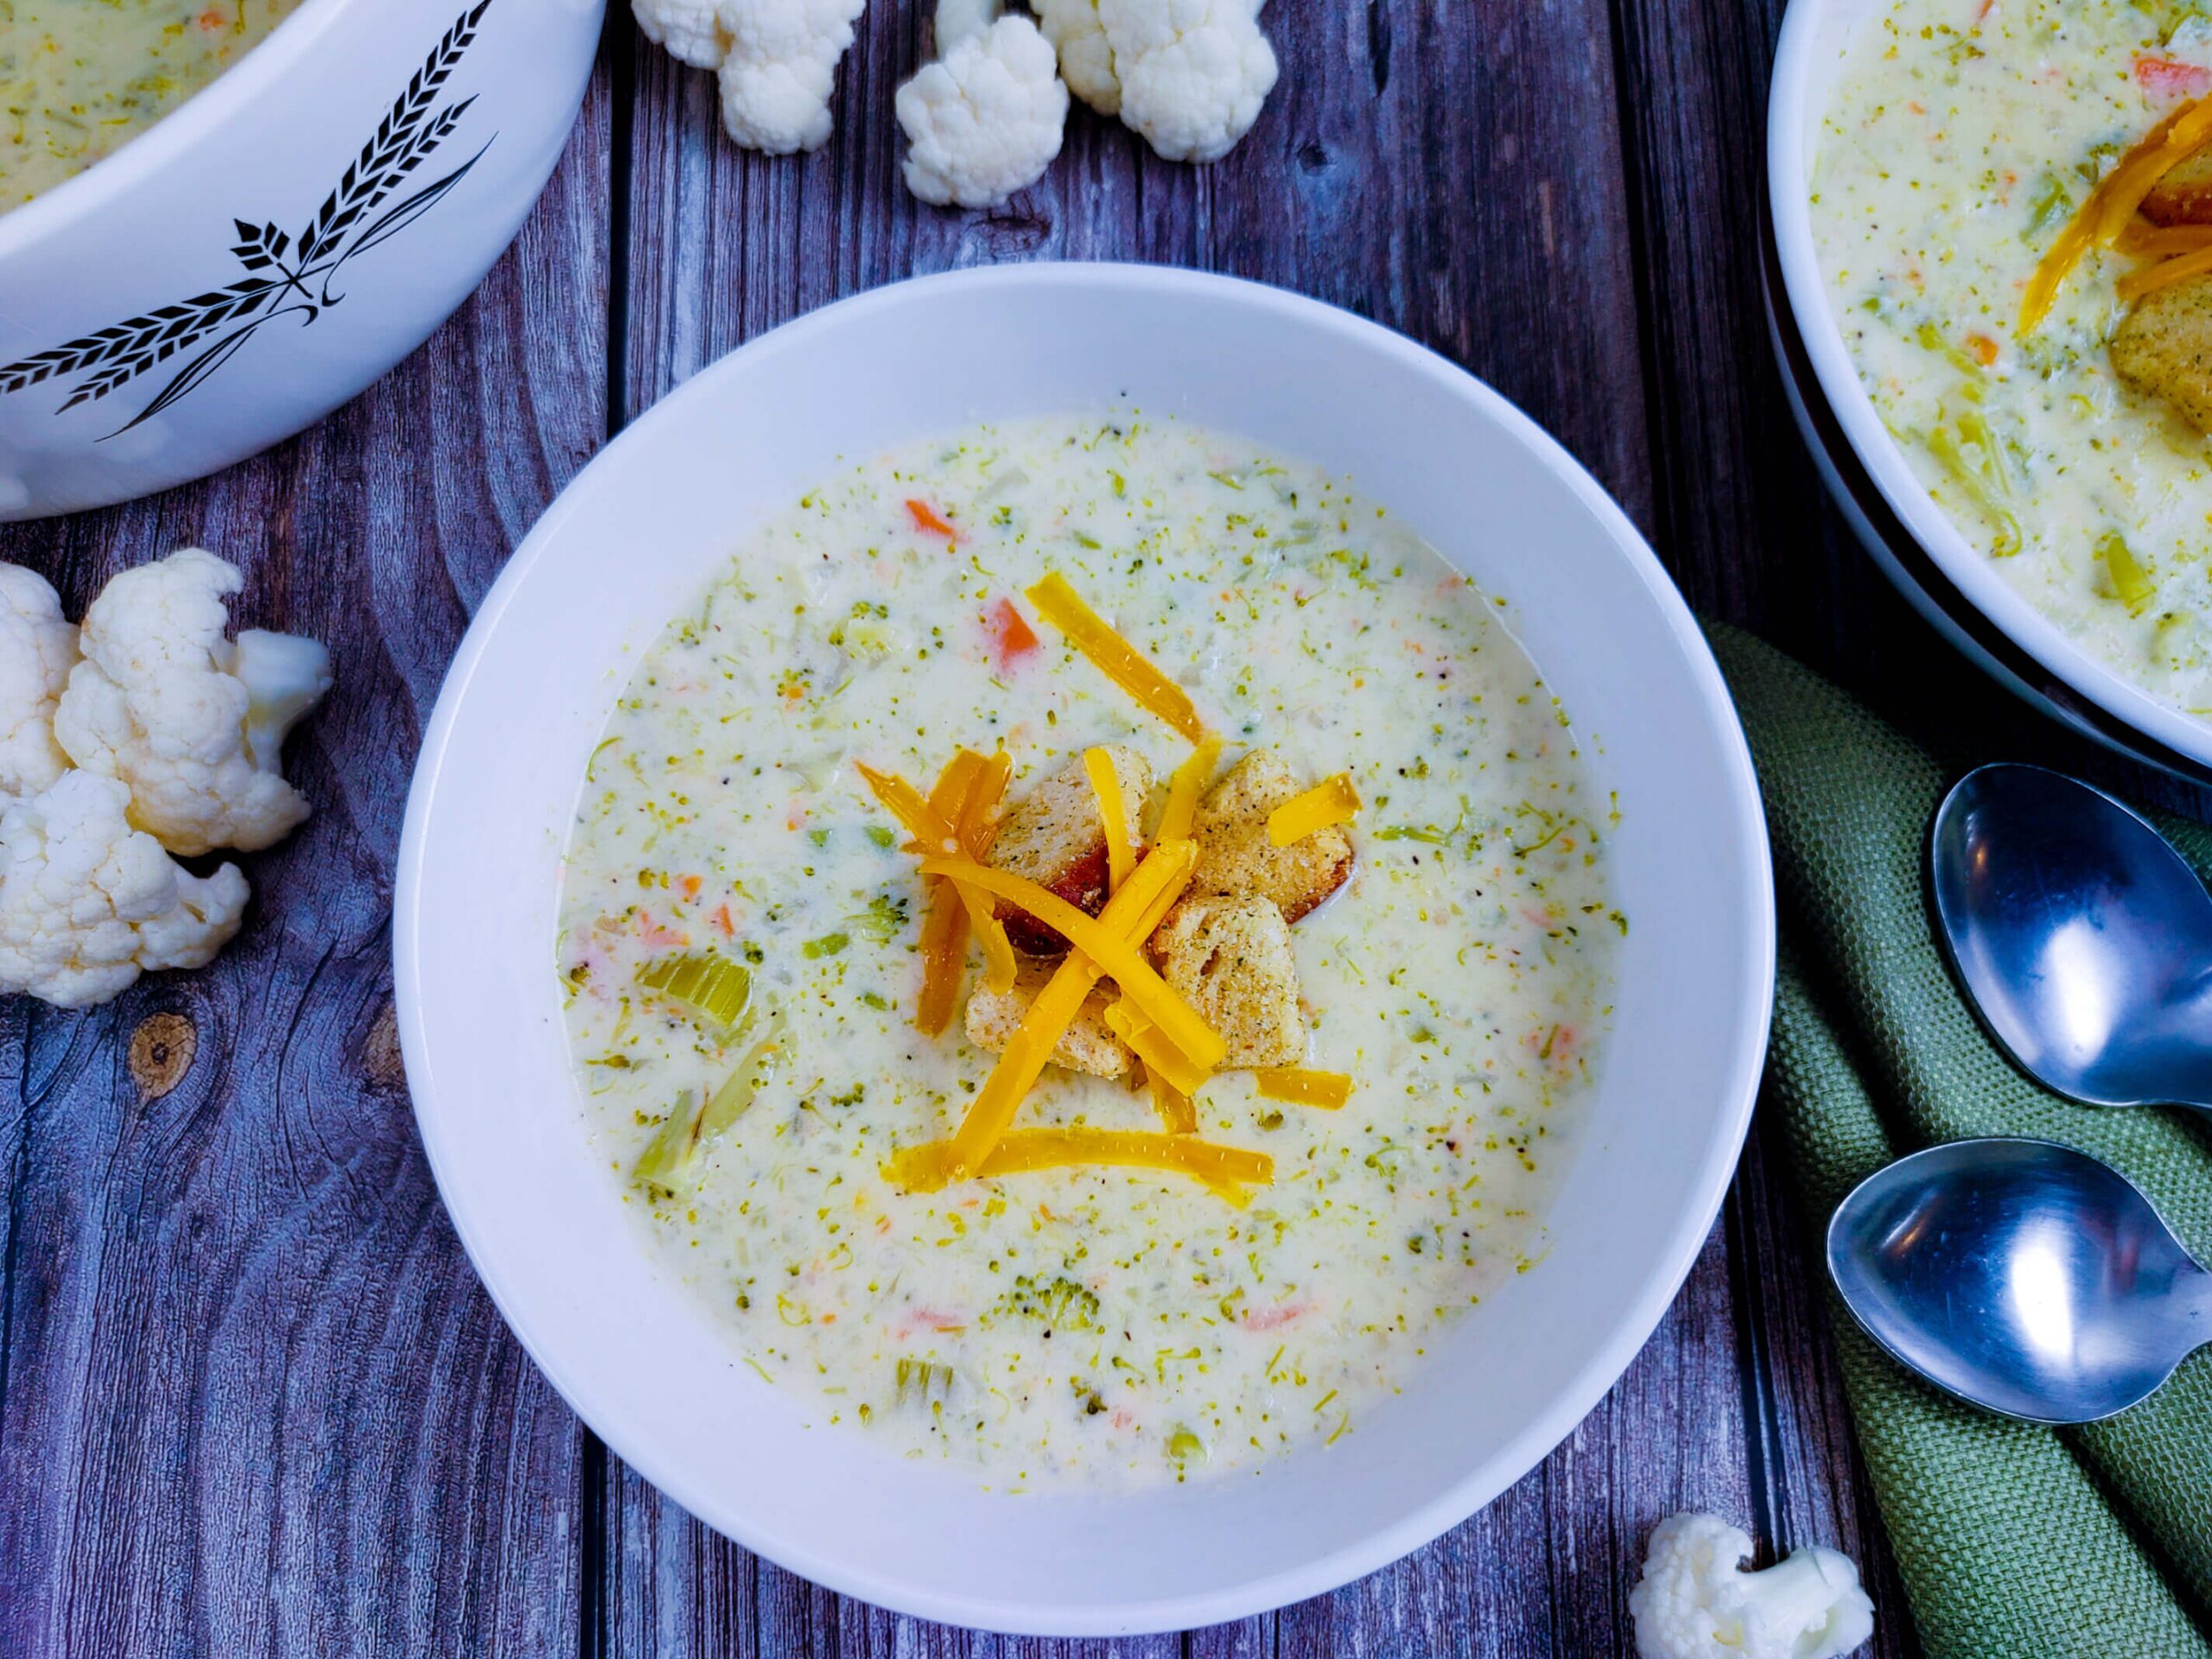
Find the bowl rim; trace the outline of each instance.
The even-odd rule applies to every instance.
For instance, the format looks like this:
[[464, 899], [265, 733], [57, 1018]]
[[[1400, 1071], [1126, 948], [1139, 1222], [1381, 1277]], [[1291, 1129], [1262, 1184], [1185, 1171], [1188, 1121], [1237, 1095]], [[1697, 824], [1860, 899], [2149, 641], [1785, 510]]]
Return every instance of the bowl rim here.
[[1325, 302], [1248, 280], [1148, 264], [1042, 261], [957, 270], [894, 283], [838, 301], [758, 335], [694, 375], [620, 433], [545, 511], [487, 593], [451, 664], [425, 734], [410, 791], [394, 887], [395, 1000], [416, 1122], [442, 1200], [452, 1190], [454, 1152], [438, 1112], [423, 1106], [433, 1088], [421, 968], [423, 932], [419, 901], [437, 783], [465, 696], [504, 614], [564, 524], [593, 467], [620, 447], [646, 445], [755, 351], [797, 349], [855, 317], [951, 290], [979, 306], [1014, 287], [1231, 298], [1346, 337], [1446, 384], [1492, 416], [1589, 509], [1644, 586], [1689, 671], [1695, 714], [1719, 738], [1726, 793], [1711, 810], [1731, 821], [1746, 855], [1738, 874], [1745, 921], [1734, 950], [1746, 968], [1735, 1006], [1716, 1011], [1739, 1035], [1725, 1077], [1717, 1081], [1710, 1150], [1681, 1193], [1668, 1247], [1645, 1265], [1628, 1311], [1544, 1411], [1440, 1494], [1353, 1543], [1205, 1591], [1135, 1600], [1065, 1601], [1047, 1606], [915, 1586], [890, 1567], [829, 1559], [779, 1535], [774, 1524], [640, 1446], [569, 1366], [535, 1346], [510, 1276], [486, 1250], [474, 1216], [446, 1201], [454, 1230], [492, 1300], [532, 1361], [583, 1422], [657, 1489], [738, 1545], [830, 1590], [908, 1615], [971, 1629], [1052, 1637], [1148, 1634], [1225, 1623], [1323, 1593], [1389, 1564], [1468, 1519], [1547, 1458], [1615, 1386], [1669, 1310], [1707, 1241], [1741, 1155], [1764, 1065], [1776, 978], [1777, 927], [1770, 842], [1751, 755], [1724, 678], [1695, 618], [1642, 534], [1580, 463], [1527, 415], [1469, 371], [1387, 327]]
[[1966, 600], [2052, 677], [2124, 726], [2202, 766], [2212, 766], [2212, 725], [2173, 709], [2100, 662], [2012, 588], [1932, 499], [1873, 407], [1830, 302], [1814, 238], [1808, 179], [1808, 90], [1819, 57], [1820, 30], [1844, 6], [1863, 6], [1869, 22], [1879, 12], [1873, 0], [1792, 0], [1783, 20], [1769, 91], [1766, 188], [1783, 289], [1816, 381], [1847, 443], [1881, 497], [1928, 557]]
[[151, 174], [166, 167], [293, 72], [299, 61], [311, 54], [356, 0], [305, 0], [238, 61], [136, 138], [0, 217], [0, 261], [99, 212]]

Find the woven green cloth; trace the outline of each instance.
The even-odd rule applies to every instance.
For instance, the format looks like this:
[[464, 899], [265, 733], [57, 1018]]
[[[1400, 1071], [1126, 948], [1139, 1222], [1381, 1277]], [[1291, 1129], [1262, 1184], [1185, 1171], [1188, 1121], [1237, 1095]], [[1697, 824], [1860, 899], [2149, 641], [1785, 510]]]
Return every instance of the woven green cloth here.
[[[1769, 1079], [1796, 1178], [1820, 1226], [1848, 1188], [1895, 1156], [1935, 1142], [1997, 1134], [2044, 1137], [2090, 1152], [2136, 1181], [2199, 1258], [2212, 1262], [2212, 1137], [2197, 1115], [2170, 1109], [2101, 1110], [2069, 1104], [2031, 1084], [1991, 1045], [1960, 996], [1937, 946], [1924, 894], [1925, 838], [1942, 794], [1964, 766], [1946, 765], [1789, 658], [1738, 631], [1714, 625], [1708, 634], [1736, 697], [1757, 764], [1774, 844], [1784, 950]], [[1881, 1355], [1830, 1299], [1854, 1425], [1929, 1659], [2212, 1659], [2212, 1644], [2192, 1620], [2212, 1611], [2212, 1354], [2200, 1353], [2153, 1399], [2107, 1423], [2059, 1432], [2012, 1423], [1949, 1401]], [[2201, 874], [2212, 870], [2212, 833], [2192, 824], [2159, 822]]]

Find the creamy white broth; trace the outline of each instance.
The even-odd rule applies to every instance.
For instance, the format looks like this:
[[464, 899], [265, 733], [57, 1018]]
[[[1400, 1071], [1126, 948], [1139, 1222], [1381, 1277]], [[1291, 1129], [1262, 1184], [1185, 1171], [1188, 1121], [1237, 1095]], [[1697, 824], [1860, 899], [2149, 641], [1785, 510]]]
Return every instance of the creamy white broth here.
[[[2211, 715], [2212, 447], [2184, 423], [2118, 381], [2104, 343], [2126, 310], [2114, 285], [2137, 262], [2095, 251], [2072, 273], [2049, 318], [2024, 340], [2016, 332], [2024, 287], [2038, 260], [2112, 159], [2142, 136], [2183, 96], [2212, 85], [2212, 15], [2163, 0], [1900, 0], [1856, 39], [1817, 141], [1812, 204], [1817, 247], [1839, 319], [1870, 397], [1933, 498], [2021, 594], [2099, 659], [2165, 702]], [[2107, 538], [2116, 537], [2152, 587], [2122, 598]]]
[[4, 213], [89, 167], [144, 131], [226, 72], [302, 3], [302, 0], [0, 0], [0, 213]]
[[[1160, 1479], [1250, 1467], [1286, 1447], [1354, 1436], [1363, 1412], [1402, 1387], [1441, 1325], [1543, 1255], [1541, 1212], [1577, 1138], [1608, 1012], [1611, 957], [1628, 924], [1607, 888], [1604, 854], [1614, 804], [1592, 792], [1567, 716], [1483, 595], [1383, 512], [1318, 470], [1174, 422], [1084, 416], [976, 431], [850, 467], [742, 543], [728, 569], [644, 657], [593, 760], [568, 860], [557, 949], [593, 1145], [667, 1263], [725, 1317], [745, 1357], [770, 1378], [818, 1396], [825, 1416], [904, 1454], [950, 1458], [997, 1485]], [[880, 1172], [891, 1152], [949, 1135], [995, 1061], [952, 1030], [929, 1039], [912, 1027], [921, 894], [912, 860], [855, 772], [862, 760], [926, 785], [958, 745], [1010, 752], [1014, 794], [1093, 744], [1131, 744], [1164, 779], [1189, 747], [1067, 647], [1020, 595], [1048, 570], [1062, 573], [1139, 648], [1183, 681], [1229, 749], [1273, 747], [1306, 780], [1349, 769], [1363, 798], [1352, 880], [1293, 930], [1314, 1066], [1352, 1075], [1352, 1099], [1336, 1113], [1260, 1099], [1249, 1073], [1223, 1073], [1198, 1096], [1201, 1135], [1272, 1155], [1276, 1174], [1242, 1210], [1179, 1176], [1111, 1168], [1050, 1171], [906, 1193]], [[793, 1064], [697, 1154], [672, 1199], [628, 1179], [676, 1101], [705, 1099], [743, 1058], [637, 985], [647, 962], [701, 948], [752, 958], [756, 998], [786, 1020]], [[1156, 1128], [1147, 1098], [1118, 1084], [1048, 1069], [1018, 1122]], [[984, 617], [1010, 598], [1040, 636], [1035, 653], [1004, 664]], [[957, 527], [958, 543], [918, 527], [911, 498]]]

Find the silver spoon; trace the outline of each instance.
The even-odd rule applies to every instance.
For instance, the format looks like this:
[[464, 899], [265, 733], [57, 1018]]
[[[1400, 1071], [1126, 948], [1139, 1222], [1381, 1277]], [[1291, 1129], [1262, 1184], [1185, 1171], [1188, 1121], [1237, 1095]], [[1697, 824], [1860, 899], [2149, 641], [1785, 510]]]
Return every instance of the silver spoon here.
[[2170, 1103], [2212, 1110], [2212, 895], [2169, 843], [2139, 816], [2091, 786], [2039, 767], [1999, 764], [1976, 769], [1952, 790], [1936, 813], [1930, 855], [1934, 897], [1942, 934], [1959, 976], [1993, 1037], [2024, 1070], [2053, 1090], [2088, 1104], [2116, 1107]]
[[1830, 1274], [1855, 1319], [1892, 1356], [1948, 1392], [1994, 1412], [2045, 1424], [2089, 1422], [2128, 1408], [2157, 1390], [2196, 1348], [2212, 1340], [2212, 1276], [2190, 1256], [2137, 1188], [2100, 1160], [2048, 1141], [1996, 1138], [1948, 1143], [1908, 1157], [1873, 1174], [1847, 1198], [1831, 1219], [1826, 1247]]

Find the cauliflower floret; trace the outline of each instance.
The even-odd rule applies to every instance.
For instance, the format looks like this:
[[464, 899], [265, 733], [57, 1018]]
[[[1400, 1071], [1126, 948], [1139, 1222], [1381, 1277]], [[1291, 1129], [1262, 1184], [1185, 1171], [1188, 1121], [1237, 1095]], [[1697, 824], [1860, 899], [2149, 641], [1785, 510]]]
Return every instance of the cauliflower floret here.
[[1071, 92], [1103, 116], [1119, 116], [1121, 107], [1121, 86], [1116, 73], [1113, 51], [1099, 19], [1098, 0], [1035, 0], [1041, 30], [1057, 51], [1061, 75]]
[[737, 144], [772, 155], [818, 149], [834, 130], [829, 106], [838, 62], [854, 39], [853, 24], [864, 9], [865, 0], [721, 0], [717, 16], [729, 48], [721, 64], [721, 101], [726, 128]]
[[1098, 18], [1111, 49], [1122, 121], [1145, 137], [1160, 156], [1171, 161], [1212, 162], [1225, 155], [1252, 126], [1277, 78], [1278, 65], [1271, 46], [1257, 25], [1257, 6], [1249, 0], [1096, 0]]
[[1746, 1533], [1711, 1515], [1681, 1514], [1665, 1518], [1651, 1535], [1643, 1575], [1629, 1597], [1640, 1659], [1838, 1659], [1861, 1646], [1872, 1634], [1872, 1606], [1851, 1560], [1837, 1552], [1817, 1548], [1798, 1549], [1782, 1563], [1758, 1573], [1742, 1573], [1739, 1564], [1754, 1552]]
[[1054, 51], [1027, 17], [1007, 16], [954, 47], [943, 60], [927, 65], [896, 92], [895, 111], [911, 146], [903, 168], [908, 188], [925, 202], [975, 207], [995, 205], [1037, 180], [1059, 151], [1069, 105], [1068, 91], [1058, 76]]
[[66, 620], [54, 589], [34, 571], [0, 563], [0, 805], [13, 798], [35, 794], [49, 785], [69, 767], [68, 759], [53, 737], [54, 709], [79, 652], [77, 628]]
[[718, 69], [728, 51], [728, 41], [719, 20], [720, 0], [632, 0], [633, 15], [643, 35], [684, 64], [701, 69]]
[[75, 765], [128, 786], [131, 822], [173, 852], [190, 855], [224, 847], [255, 851], [281, 839], [308, 816], [309, 805], [278, 772], [279, 753], [289, 728], [319, 701], [332, 683], [327, 652], [315, 641], [251, 630], [228, 642], [226, 601], [244, 585], [235, 567], [204, 550], [191, 549], [115, 576], [85, 615], [80, 640], [84, 658], [73, 671], [54, 717], [55, 737]]
[[73, 770], [38, 796], [10, 804], [0, 817], [0, 993], [28, 993], [61, 1008], [82, 1007], [111, 1001], [148, 970], [204, 966], [236, 934], [250, 893], [245, 877], [231, 864], [203, 880], [176, 866], [151, 836], [132, 829], [126, 817], [130, 795], [122, 783]]

